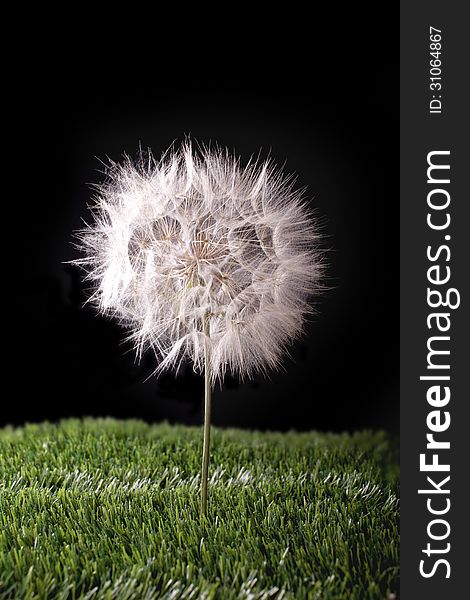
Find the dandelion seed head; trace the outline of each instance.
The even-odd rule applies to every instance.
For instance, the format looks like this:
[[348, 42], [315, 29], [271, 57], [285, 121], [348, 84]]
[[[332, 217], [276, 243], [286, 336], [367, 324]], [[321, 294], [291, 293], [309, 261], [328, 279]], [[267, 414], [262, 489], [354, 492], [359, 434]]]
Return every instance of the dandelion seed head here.
[[195, 151], [189, 141], [178, 148], [169, 150], [157, 161], [150, 152], [141, 154], [135, 161], [127, 157], [120, 163], [110, 162], [106, 169], [106, 180], [98, 186], [92, 207], [93, 221], [76, 234], [82, 256], [72, 262], [83, 268], [91, 288], [90, 299], [101, 313], [117, 318], [128, 330], [138, 356], [150, 348], [158, 358], [157, 374], [167, 369], [178, 369], [189, 358], [198, 372], [204, 369], [204, 342], [209, 346], [211, 380], [222, 379], [227, 371], [242, 378], [278, 367], [289, 343], [301, 334], [305, 317], [312, 309], [312, 300], [321, 289], [322, 255], [318, 248], [319, 235], [314, 219], [292, 177], [286, 176], [270, 162], [254, 161], [243, 167], [238, 158], [219, 148]]

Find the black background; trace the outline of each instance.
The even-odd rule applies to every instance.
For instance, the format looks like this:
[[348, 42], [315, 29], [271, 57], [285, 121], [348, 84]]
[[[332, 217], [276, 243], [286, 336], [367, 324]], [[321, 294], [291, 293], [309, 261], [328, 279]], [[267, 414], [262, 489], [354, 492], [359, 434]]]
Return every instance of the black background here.
[[298, 175], [298, 186], [305, 187], [322, 225], [324, 248], [328, 250], [328, 291], [317, 303], [318, 314], [307, 324], [305, 337], [292, 348], [283, 372], [240, 385], [231, 379], [214, 397], [213, 422], [218, 425], [267, 429], [351, 429], [377, 426], [396, 431], [399, 419], [398, 376], [398, 80], [397, 25], [395, 16], [373, 14], [368, 7], [351, 12], [331, 6], [306, 15], [229, 15], [203, 27], [190, 16], [182, 22], [184, 10], [181, 6], [172, 17], [144, 18], [121, 29], [87, 14], [74, 25], [75, 18], [67, 18], [67, 27], [55, 27], [45, 18], [23, 38], [23, 46], [13, 64], [13, 111], [3, 117], [14, 130], [15, 142], [8, 150], [19, 171], [7, 200], [16, 215], [4, 225], [6, 261], [14, 267], [7, 281], [4, 346], [9, 386], [0, 415], [1, 423], [13, 423], [87, 415], [107, 415], [200, 424], [202, 417], [202, 381], [188, 369], [184, 376], [145, 380], [155, 365], [149, 357], [138, 367], [128, 347], [122, 344], [123, 333], [112, 323], [81, 307], [84, 299], [78, 272], [62, 263], [78, 256], [71, 244], [72, 232], [81, 226], [91, 192], [89, 184], [101, 180], [99, 157], [118, 160], [123, 153], [136, 154], [139, 144], [151, 147], [156, 156], [187, 133], [200, 142], [217, 142], [234, 150], [246, 160], [259, 151]]

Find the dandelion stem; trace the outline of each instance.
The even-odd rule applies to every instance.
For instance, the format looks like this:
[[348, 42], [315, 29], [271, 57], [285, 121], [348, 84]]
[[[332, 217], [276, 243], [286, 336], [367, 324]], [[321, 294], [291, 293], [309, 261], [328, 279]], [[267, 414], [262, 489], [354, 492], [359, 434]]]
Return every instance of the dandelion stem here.
[[209, 461], [210, 433], [211, 407], [211, 391], [209, 349], [209, 319], [207, 314], [204, 320], [204, 354], [205, 376], [205, 395], [204, 418], [203, 448], [202, 461], [201, 484], [201, 489], [200, 510], [201, 516], [206, 516], [207, 510], [208, 471]]

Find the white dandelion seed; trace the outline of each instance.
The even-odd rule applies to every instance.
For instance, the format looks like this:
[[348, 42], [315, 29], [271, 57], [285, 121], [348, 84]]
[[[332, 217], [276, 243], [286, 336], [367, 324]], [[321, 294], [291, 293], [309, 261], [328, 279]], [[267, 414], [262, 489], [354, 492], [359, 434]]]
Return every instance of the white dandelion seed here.
[[[322, 264], [317, 228], [301, 192], [294, 189], [294, 180], [275, 168], [271, 162], [251, 162], [245, 167], [225, 149], [203, 149], [197, 154], [187, 141], [180, 149], [169, 149], [158, 162], [150, 152], [134, 162], [128, 156], [122, 164], [111, 162], [106, 171], [106, 181], [98, 186], [92, 209], [94, 222], [78, 233], [78, 246], [84, 256], [72, 262], [86, 270], [85, 278], [92, 283], [91, 299], [101, 313], [117, 318], [129, 331], [138, 356], [150, 348], [158, 359], [157, 374], [169, 369], [179, 370], [185, 360], [191, 360], [197, 372], [206, 372], [206, 426], [210, 412], [210, 388], [228, 372], [242, 379], [279, 366], [289, 343], [301, 334], [305, 317], [311, 310], [311, 300], [321, 287]], [[208, 455], [208, 430], [204, 448]]]

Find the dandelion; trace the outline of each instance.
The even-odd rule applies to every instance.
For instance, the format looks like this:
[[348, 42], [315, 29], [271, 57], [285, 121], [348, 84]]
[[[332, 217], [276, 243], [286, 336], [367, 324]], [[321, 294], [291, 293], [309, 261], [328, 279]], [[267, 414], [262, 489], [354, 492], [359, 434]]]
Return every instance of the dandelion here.
[[92, 208], [93, 222], [78, 232], [78, 247], [84, 255], [73, 262], [83, 268], [91, 285], [90, 299], [101, 313], [115, 318], [126, 328], [139, 358], [149, 349], [157, 356], [156, 375], [170, 368], [177, 372], [185, 361], [192, 360], [195, 372], [205, 373], [205, 404], [201, 496], [201, 513], [206, 515], [211, 403], [211, 390], [217, 381], [222, 382], [227, 372], [242, 379], [279, 367], [289, 344], [301, 334], [306, 314], [312, 311], [311, 299], [321, 288], [322, 263], [316, 225], [300, 191], [295, 189], [293, 177], [285, 175], [269, 161], [253, 161], [243, 168], [238, 158], [219, 148], [194, 151], [189, 140], [179, 148], [169, 150], [157, 161], [150, 151], [134, 161], [127, 156], [121, 164], [110, 161], [104, 183], [98, 185]]

